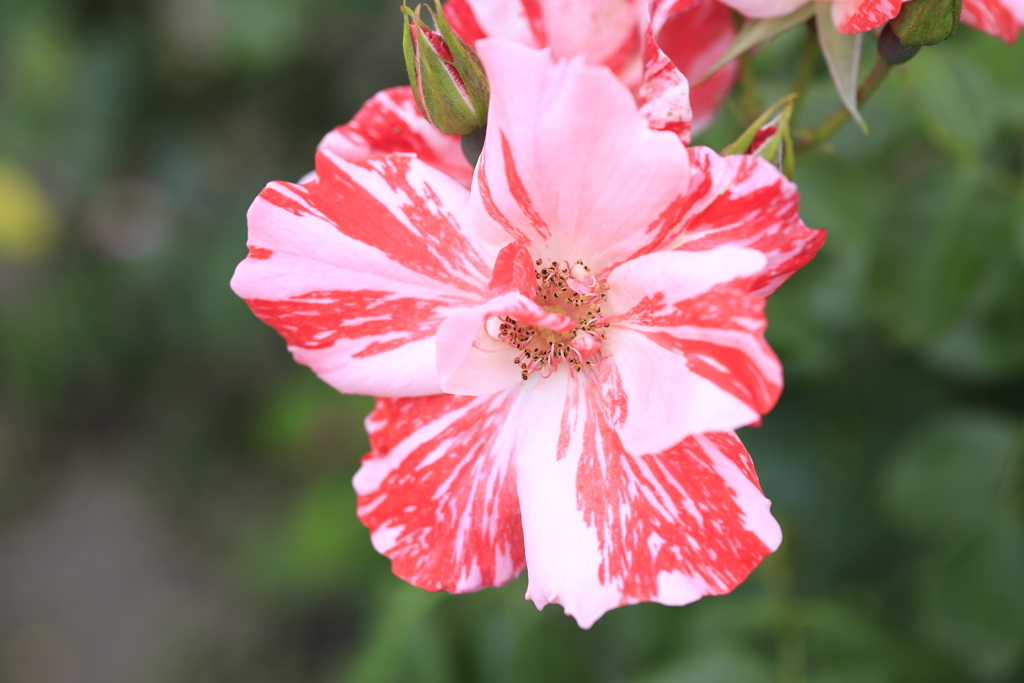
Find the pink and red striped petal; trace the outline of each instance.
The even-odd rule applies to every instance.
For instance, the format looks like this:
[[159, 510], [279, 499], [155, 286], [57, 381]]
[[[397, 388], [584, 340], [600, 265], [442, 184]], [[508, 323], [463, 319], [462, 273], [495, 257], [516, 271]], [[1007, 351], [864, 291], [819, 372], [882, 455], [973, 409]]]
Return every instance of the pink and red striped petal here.
[[443, 395], [404, 399], [380, 399], [366, 422], [372, 448], [354, 479], [359, 519], [370, 529], [373, 547], [392, 560], [394, 574], [426, 590], [460, 593], [503, 584], [518, 575], [525, 565], [521, 522], [512, 459], [520, 400], [518, 391], [477, 398]]
[[636, 454], [660, 452], [695, 434], [736, 428], [756, 422], [775, 405], [782, 388], [781, 365], [765, 341], [764, 300], [749, 293], [746, 280], [763, 270], [766, 259], [759, 251], [725, 246], [702, 252], [661, 252], [634, 259], [611, 272], [605, 310], [610, 326], [600, 369], [600, 384], [609, 420], [627, 450]]
[[825, 242], [826, 230], [810, 230], [799, 216], [799, 196], [797, 187], [774, 166], [762, 158], [748, 155], [732, 155], [723, 157], [706, 147], [689, 148], [692, 173], [689, 192], [686, 198], [685, 216], [667, 248], [691, 251], [701, 251], [729, 244], [761, 251], [768, 258], [765, 270], [751, 281], [751, 291], [762, 297], [768, 296], [797, 270], [811, 260]]
[[1015, 42], [1024, 24], [1024, 0], [964, 0], [961, 18], [961, 22], [1000, 38], [1006, 43], [1011, 44]]
[[840, 32], [846, 34], [852, 34], [861, 33], [872, 30], [881, 26], [898, 15], [902, 5], [906, 0], [833, 0], [831, 15], [835, 25]]
[[357, 163], [346, 162], [326, 151], [317, 155], [316, 177], [306, 184], [272, 183], [260, 194], [249, 211], [249, 256], [238, 266], [231, 284], [259, 318], [276, 329], [285, 339], [297, 361], [312, 368], [323, 380], [342, 392], [387, 396], [425, 395], [439, 392], [434, 335], [448, 310], [475, 303], [485, 291], [496, 250], [489, 253], [451, 211], [467, 206], [468, 192], [451, 179], [409, 155], [374, 156]]
[[692, 133], [693, 112], [691, 107], [689, 81], [677, 65], [668, 57], [659, 44], [659, 31], [668, 21], [669, 11], [675, 3], [670, 0], [652, 0], [648, 5], [648, 14], [644, 36], [642, 81], [637, 96], [640, 111], [653, 130], [665, 130], [676, 134], [685, 143], [689, 143]]
[[[476, 45], [493, 85], [485, 150], [478, 165], [472, 193], [473, 217], [477, 224], [486, 227], [494, 243], [523, 242], [534, 256], [545, 260], [582, 259], [596, 274], [660, 244], [677, 224], [688, 182], [689, 162], [685, 148], [673, 134], [650, 130], [627, 89], [605, 69], [585, 65], [581, 60], [554, 61], [547, 53], [504, 41], [482, 40]], [[581, 116], [583, 103], [593, 116]]]
[[809, 0], [721, 0], [722, 3], [732, 8], [747, 18], [758, 19], [780, 17], [790, 14], [800, 7], [807, 4]]
[[[729, 62], [705, 80], [706, 75], [724, 54], [735, 38], [736, 30], [730, 9], [716, 0], [669, 0], [652, 3], [652, 34], [661, 52], [689, 81], [689, 104], [692, 110], [692, 128], [694, 133], [699, 133], [711, 123], [719, 107], [727, 97], [738, 77], [739, 66], [738, 59]], [[690, 139], [684, 136], [684, 143]]]
[[468, 189], [472, 180], [473, 168], [464, 157], [458, 137], [445, 135], [439, 131], [422, 116], [417, 107], [411, 88], [406, 86], [390, 88], [379, 92], [364, 104], [351, 121], [334, 129], [325, 136], [317, 148], [321, 151], [328, 151], [347, 161], [360, 161], [372, 155], [386, 153], [409, 153], [458, 182]]
[[527, 596], [539, 606], [557, 602], [586, 629], [607, 611], [618, 606], [648, 601], [681, 606], [705, 596], [727, 593], [737, 586], [781, 540], [781, 531], [769, 511], [770, 504], [760, 490], [749, 456], [732, 432], [715, 432], [694, 436], [662, 452], [640, 456], [625, 450], [596, 389], [586, 375], [574, 376], [564, 372], [537, 386], [525, 411], [515, 460], [529, 581]]
[[673, 131], [686, 143], [691, 139], [691, 118], [696, 117], [697, 131], [707, 126], [735, 83], [738, 71], [736, 61], [726, 65], [704, 83], [703, 78], [726, 50], [736, 33], [728, 7], [714, 0], [513, 0], [450, 0], [445, 5], [445, 13], [454, 29], [470, 43], [490, 36], [537, 48], [549, 47], [556, 58], [583, 57], [588, 64], [608, 66], [637, 96], [641, 111], [654, 129]]
[[582, 56], [589, 64], [606, 66], [633, 86], [638, 77], [639, 34], [638, 25], [640, 0], [449, 0], [443, 9], [451, 25], [464, 39], [471, 42], [486, 37], [499, 38], [538, 48], [549, 47], [556, 58]]

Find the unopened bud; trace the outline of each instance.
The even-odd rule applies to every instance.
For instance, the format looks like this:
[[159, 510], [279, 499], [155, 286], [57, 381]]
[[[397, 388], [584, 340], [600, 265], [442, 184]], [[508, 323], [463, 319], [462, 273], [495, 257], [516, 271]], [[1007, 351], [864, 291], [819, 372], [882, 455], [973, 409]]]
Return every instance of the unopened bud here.
[[793, 177], [795, 166], [795, 154], [791, 132], [791, 120], [794, 106], [789, 102], [784, 105], [778, 114], [757, 130], [746, 153], [751, 155], [760, 156], [777, 166], [789, 178]]
[[723, 149], [723, 154], [746, 154], [763, 157], [778, 167], [791, 180], [795, 170], [795, 151], [791, 128], [791, 123], [794, 109], [793, 102], [797, 94], [793, 93], [779, 100], [770, 107], [749, 126], [739, 138]]
[[897, 65], [902, 64], [908, 61], [920, 51], [921, 45], [905, 46], [895, 34], [890, 24], [886, 24], [879, 36], [877, 44], [878, 54], [881, 60], [890, 65]]
[[425, 118], [443, 133], [451, 135], [465, 135], [485, 125], [489, 98], [489, 88], [482, 64], [475, 51], [452, 30], [445, 17], [439, 1], [435, 0], [436, 12], [428, 6], [426, 10], [430, 15], [436, 30], [426, 27], [421, 20], [422, 4], [413, 10], [403, 5], [405, 31], [403, 45], [409, 78], [418, 107]]
[[934, 45], [954, 35], [958, 27], [962, 8], [962, 0], [914, 0], [903, 4], [897, 17], [889, 23], [902, 45], [906, 47]]

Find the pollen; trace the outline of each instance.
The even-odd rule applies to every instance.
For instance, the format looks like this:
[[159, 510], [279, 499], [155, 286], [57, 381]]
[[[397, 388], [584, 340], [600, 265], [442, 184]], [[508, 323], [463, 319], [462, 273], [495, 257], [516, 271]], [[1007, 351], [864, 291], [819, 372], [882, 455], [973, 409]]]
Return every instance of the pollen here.
[[523, 324], [508, 315], [501, 318], [497, 338], [520, 351], [512, 361], [519, 367], [523, 381], [538, 371], [543, 377], [551, 376], [561, 364], [567, 364], [574, 373], [595, 368], [600, 356], [599, 349], [606, 336], [605, 328], [610, 325], [602, 315], [601, 306], [606, 298], [607, 284], [599, 283], [582, 260], [545, 263], [541, 258], [535, 262], [537, 285], [536, 302], [548, 312], [564, 315], [576, 321], [576, 325], [569, 331], [561, 332], [530, 324]]

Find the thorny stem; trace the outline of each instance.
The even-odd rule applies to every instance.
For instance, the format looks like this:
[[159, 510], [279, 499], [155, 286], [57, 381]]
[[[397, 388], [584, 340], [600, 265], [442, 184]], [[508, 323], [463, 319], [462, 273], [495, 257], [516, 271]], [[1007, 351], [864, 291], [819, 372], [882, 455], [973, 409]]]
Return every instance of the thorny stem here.
[[791, 119], [795, 123], [802, 105], [804, 92], [814, 71], [819, 51], [815, 21], [812, 17], [805, 25], [807, 31], [798, 62], [796, 74], [790, 92], [797, 92], [800, 96], [794, 101]]
[[[845, 107], [841, 107], [816, 128], [806, 127], [795, 132], [794, 136], [797, 152], [817, 145], [827, 140], [839, 130], [847, 121], [850, 117], [850, 113]], [[867, 77], [858, 90], [857, 97], [858, 107], [867, 101], [885, 79], [892, 67], [878, 58]]]

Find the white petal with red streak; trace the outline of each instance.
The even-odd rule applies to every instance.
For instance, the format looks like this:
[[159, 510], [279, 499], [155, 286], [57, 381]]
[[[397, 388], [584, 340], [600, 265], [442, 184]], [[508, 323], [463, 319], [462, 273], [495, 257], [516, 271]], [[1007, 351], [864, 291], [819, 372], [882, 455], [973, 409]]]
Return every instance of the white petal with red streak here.
[[607, 69], [586, 66], [581, 60], [553, 61], [548, 53], [489, 38], [478, 42], [478, 49], [492, 84], [487, 139], [474, 181], [471, 204], [475, 221], [491, 230], [495, 242], [517, 239], [529, 245], [532, 253], [545, 259], [583, 259], [596, 273], [649, 249], [675, 227], [677, 205], [686, 191], [689, 161], [682, 143], [671, 133], [650, 130], [638, 112], [631, 94]]
[[487, 253], [465, 230], [455, 213], [464, 210], [468, 193], [452, 180], [408, 155], [377, 156], [354, 164], [321, 152], [317, 158], [318, 178], [306, 185], [272, 183], [260, 194], [249, 211], [250, 256], [238, 266], [231, 285], [261, 319], [282, 334], [296, 358], [341, 392], [386, 396], [421, 395], [439, 392], [434, 335], [447, 310], [474, 304], [483, 293], [495, 252]]
[[628, 330], [618, 330], [601, 365], [601, 383], [612, 420], [626, 449], [637, 454], [654, 453], [674, 445], [688, 436], [707, 430], [720, 430], [749, 425], [756, 422], [760, 416], [754, 408], [710, 380], [692, 371], [687, 365], [687, 358], [679, 353], [659, 345], [641, 333]]
[[761, 251], [769, 259], [766, 268], [751, 284], [751, 291], [760, 296], [768, 296], [797, 270], [811, 260], [825, 241], [826, 230], [810, 230], [800, 218], [798, 189], [777, 168], [762, 158], [748, 155], [733, 155], [722, 157], [707, 147], [694, 147], [689, 149], [692, 173], [685, 215], [672, 239], [664, 247], [685, 250], [704, 250], [729, 244]]
[[765, 265], [765, 257], [757, 251], [726, 246], [705, 252], [664, 252], [647, 255], [624, 264], [610, 274], [608, 299], [604, 308], [610, 323], [600, 365], [601, 385], [610, 417], [626, 449], [637, 454], [661, 451], [694, 434], [737, 428], [757, 421], [776, 401], [781, 387], [781, 366], [763, 338], [764, 322], [762, 301], [726, 283], [757, 273]]
[[410, 153], [468, 188], [472, 182], [473, 168], [463, 156], [459, 137], [442, 134], [420, 114], [410, 87], [405, 85], [380, 91], [364, 104], [351, 121], [330, 131], [319, 144], [318, 150], [331, 152], [346, 161], [360, 161], [372, 155], [384, 153]]
[[358, 497], [357, 514], [370, 531], [374, 547], [392, 560], [392, 568], [398, 576], [423, 589], [465, 592], [506, 583], [521, 571], [525, 562], [512, 456], [518, 422], [520, 394], [514, 391], [481, 398], [441, 395], [420, 398], [380, 400], [366, 422], [373, 452], [366, 456], [353, 481]]
[[529, 578], [527, 597], [539, 606], [557, 602], [586, 629], [607, 611], [618, 606], [646, 601], [677, 605], [732, 590], [781, 540], [781, 533], [758, 486], [748, 455], [734, 435], [725, 433], [702, 434], [657, 455], [636, 456], [624, 450], [606, 416], [590, 377], [561, 372], [537, 385], [523, 414], [523, 427], [515, 459]]
[[732, 245], [726, 245], [702, 251], [682, 252], [659, 252], [642, 256], [621, 265], [608, 275], [607, 282], [609, 288], [606, 305], [602, 307], [606, 318], [622, 315], [630, 311], [648, 297], [663, 295], [666, 305], [670, 306], [707, 292], [715, 286], [759, 273], [767, 263], [766, 257], [759, 251]]

